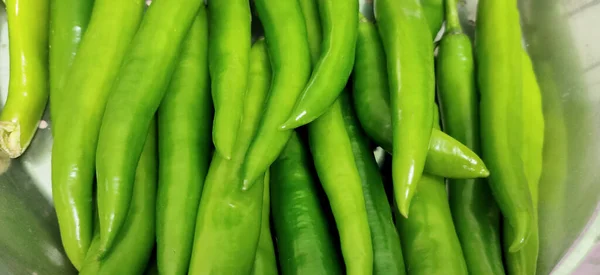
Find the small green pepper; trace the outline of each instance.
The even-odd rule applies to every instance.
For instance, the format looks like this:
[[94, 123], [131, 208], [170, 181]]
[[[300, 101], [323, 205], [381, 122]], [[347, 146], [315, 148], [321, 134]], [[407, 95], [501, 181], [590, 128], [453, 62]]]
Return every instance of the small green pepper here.
[[234, 153], [230, 161], [219, 154], [214, 154], [206, 177], [196, 221], [196, 226], [189, 274], [246, 274], [250, 273], [254, 264], [256, 251], [260, 234], [263, 199], [263, 177], [257, 180], [255, 188], [245, 191], [239, 188], [243, 158], [254, 134], [257, 130], [268, 93], [271, 79], [271, 73], [265, 40], [261, 38], [252, 46], [250, 54], [250, 68], [248, 88], [245, 94], [243, 113]]
[[93, 190], [96, 165], [96, 150], [102, 117], [111, 86], [115, 79], [129, 43], [138, 29], [143, 13], [145, 4], [143, 0], [128, 1], [114, 0], [95, 0], [91, 18], [61, 92], [58, 97], [62, 102], [55, 102], [54, 106], [61, 106], [68, 115], [53, 115], [54, 123], [53, 135], [54, 141], [52, 148], [52, 193], [59, 223], [62, 241], [69, 258], [76, 267], [80, 268], [93, 237]]
[[[411, 205], [411, 217], [407, 218], [401, 216], [396, 211], [396, 220], [401, 239], [408, 274], [421, 274], [425, 275], [436, 274], [445, 275], [468, 274], [467, 266], [455, 228], [449, 206], [444, 178], [424, 174], [418, 187], [417, 193]], [[439, 129], [439, 115], [437, 105], [434, 104], [434, 128]]]
[[134, 169], [143, 147], [146, 132], [165, 94], [172, 74], [177, 63], [181, 45], [203, 2], [196, 0], [179, 0], [175, 1], [155, 0], [145, 13], [139, 28], [128, 49], [120, 69], [119, 74], [112, 87], [106, 106], [99, 134], [96, 158], [98, 197], [98, 211], [100, 218], [101, 240], [101, 250], [106, 251], [111, 247], [127, 214], [132, 197]]
[[378, 28], [387, 59], [392, 116], [393, 140], [393, 150], [402, 154], [393, 154], [393, 178], [395, 198], [400, 212], [403, 216], [408, 217], [410, 203], [424, 168], [432, 130], [433, 117], [432, 113], [435, 89], [433, 50], [431, 34], [419, 0], [376, 0], [374, 8]]
[[[523, 112], [528, 115], [523, 116], [523, 143], [521, 155], [523, 162], [529, 188], [532, 197], [534, 212], [534, 218], [531, 235], [523, 248], [517, 252], [514, 253], [506, 252], [506, 264], [509, 274], [516, 274], [535, 275], [536, 273], [539, 245], [538, 218], [537, 212], [538, 208], [539, 181], [541, 177], [543, 156], [544, 138], [544, 121], [541, 94], [531, 60], [524, 50], [522, 55], [523, 71]], [[509, 227], [505, 226], [506, 240], [505, 245], [508, 250], [510, 243], [508, 240], [512, 240], [511, 232]]]
[[358, 16], [358, 0], [327, 0], [325, 1], [317, 1], [319, 6], [320, 20], [322, 25], [323, 35], [319, 59], [315, 62], [312, 74], [300, 96], [289, 118], [280, 128], [289, 129], [300, 127], [313, 121], [325, 112], [337, 98], [346, 84], [351, 73], [354, 62], [354, 55], [356, 43]]
[[297, 99], [310, 76], [310, 59], [309, 44], [307, 40], [306, 27], [300, 5], [297, 0], [282, 0], [276, 1], [256, 0], [255, 4], [259, 18], [264, 28], [273, 74], [269, 95], [258, 130], [253, 139], [244, 161], [242, 189], [249, 190], [256, 178], [264, 173], [282, 151], [291, 134], [291, 130], [280, 130], [279, 127], [289, 116]]
[[209, 62], [211, 81], [211, 89], [213, 97], [215, 110], [213, 132], [213, 139], [217, 152], [223, 155], [227, 159], [231, 158], [233, 148], [235, 143], [243, 109], [243, 100], [248, 79], [249, 54], [251, 46], [251, 20], [250, 3], [246, 0], [219, 0], [217, 1], [208, 1], [210, 34], [209, 47]]
[[152, 120], [141, 156], [136, 168], [133, 199], [125, 222], [112, 250], [101, 258], [102, 251], [99, 227], [96, 219], [96, 232], [82, 268], [80, 274], [85, 275], [91, 275], [102, 274], [106, 275], [121, 274], [141, 274], [145, 269], [151, 257], [155, 241], [155, 223], [156, 193], [158, 178], [157, 134], [155, 120]]
[[361, 178], [373, 248], [374, 263], [373, 270], [373, 274], [405, 274], [405, 269], [399, 236], [393, 221], [391, 208], [384, 187], [382, 178], [374, 156], [372, 151], [369, 147], [369, 143], [367, 138], [360, 126], [351, 105], [348, 94], [342, 94], [340, 97], [346, 129], [351, 142], [357, 169]]
[[478, 83], [481, 95], [480, 104], [480, 120], [483, 157], [490, 170], [489, 184], [503, 215], [513, 232], [509, 252], [516, 252], [524, 246], [531, 233], [534, 216], [533, 204], [521, 158], [522, 134], [522, 127], [515, 127], [515, 123], [522, 123], [522, 51], [520, 26], [516, 0], [497, 1], [493, 0], [482, 0], [478, 2], [476, 33], [476, 52]]
[[342, 274], [343, 266], [340, 253], [334, 240], [337, 236], [333, 234], [328, 221], [328, 213], [325, 212], [329, 207], [325, 201], [320, 200], [323, 192], [314, 174], [314, 169], [311, 157], [305, 145], [300, 140], [295, 130], [287, 145], [278, 158], [271, 167], [271, 192], [274, 233], [277, 243], [277, 251], [282, 274], [314, 275], [327, 274]]
[[463, 255], [458, 237], [456, 233], [447, 199], [446, 186], [443, 178], [424, 174], [419, 183], [417, 192], [410, 207], [411, 217], [405, 218], [397, 213], [396, 217], [408, 274], [442, 275], [469, 274]]
[[159, 168], [159, 186], [157, 198], [157, 262], [161, 274], [185, 274], [188, 270], [192, 249], [197, 212], [202, 189], [211, 158], [212, 144], [211, 135], [213, 114], [210, 90], [208, 62], [208, 30], [206, 9], [201, 7], [183, 43], [177, 66], [171, 78], [167, 93], [158, 110], [159, 152], [160, 159]]
[[[478, 153], [480, 152], [479, 118], [478, 97], [475, 81], [475, 70], [471, 42], [468, 36], [463, 33], [460, 24], [455, 0], [446, 0], [446, 31], [438, 48], [437, 65], [438, 96], [440, 104], [444, 129], [447, 133]], [[500, 232], [500, 214], [497, 206], [493, 199], [490, 188], [482, 179], [448, 179], [448, 186], [450, 205], [457, 233], [461, 243], [468, 269], [471, 274], [504, 274], [502, 259]]]
[[373, 274], [373, 250], [361, 179], [355, 160], [351, 141], [345, 126], [340, 99], [338, 99], [327, 112], [308, 125], [309, 143], [317, 173], [329, 200], [340, 236], [340, 240], [347, 274]]

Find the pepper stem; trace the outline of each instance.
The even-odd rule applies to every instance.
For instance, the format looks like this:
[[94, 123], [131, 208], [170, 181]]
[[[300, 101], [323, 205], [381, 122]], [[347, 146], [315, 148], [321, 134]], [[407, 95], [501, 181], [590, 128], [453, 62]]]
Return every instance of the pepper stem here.
[[458, 33], [462, 33], [462, 28], [460, 24], [459, 16], [457, 6], [457, 1], [455, 0], [445, 0], [446, 31], [449, 33], [458, 32]]

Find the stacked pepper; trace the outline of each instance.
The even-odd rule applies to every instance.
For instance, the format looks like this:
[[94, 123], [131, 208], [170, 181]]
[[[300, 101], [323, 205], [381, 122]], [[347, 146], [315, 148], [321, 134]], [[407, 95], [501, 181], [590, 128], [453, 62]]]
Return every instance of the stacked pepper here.
[[[7, 0], [11, 65], [9, 98], [0, 116], [0, 147], [8, 157], [18, 157], [29, 146], [49, 96], [53, 135], [52, 166], [53, 194], [64, 248], [73, 265], [83, 274], [141, 274], [146, 270], [166, 274], [468, 274], [535, 274], [538, 249], [537, 186], [541, 173], [544, 120], [534, 66], [522, 46], [517, 1], [479, 0], [475, 52], [470, 38], [462, 32], [456, 0], [377, 0], [362, 16], [357, 0], [225, 0], [204, 2], [196, 0], [156, 0], [146, 9], [144, 1], [97, 0], [28, 2]], [[392, 169], [380, 170], [372, 148], [382, 147]], [[433, 43], [445, 18], [445, 27], [435, 56]]]

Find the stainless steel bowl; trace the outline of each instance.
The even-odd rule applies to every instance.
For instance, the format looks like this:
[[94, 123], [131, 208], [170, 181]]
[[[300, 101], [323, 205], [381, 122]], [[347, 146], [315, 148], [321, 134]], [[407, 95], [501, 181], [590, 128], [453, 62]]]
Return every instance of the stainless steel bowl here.
[[[600, 172], [600, 32], [596, 31], [600, 23], [600, 0], [522, 0], [520, 4], [524, 37], [524, 41], [532, 58], [542, 91], [546, 125], [543, 174], [540, 186], [540, 250], [538, 274], [600, 274]], [[61, 247], [55, 213], [51, 203], [50, 156], [52, 139], [50, 129], [40, 129], [26, 154], [11, 163], [7, 171], [0, 176], [0, 274], [68, 274], [75, 273]], [[0, 11], [0, 92], [3, 105], [6, 98], [8, 79], [8, 41], [5, 11]], [[476, 0], [466, 0], [461, 5], [465, 28], [472, 36], [475, 22]], [[371, 11], [369, 0], [361, 0], [361, 11], [368, 15]]]

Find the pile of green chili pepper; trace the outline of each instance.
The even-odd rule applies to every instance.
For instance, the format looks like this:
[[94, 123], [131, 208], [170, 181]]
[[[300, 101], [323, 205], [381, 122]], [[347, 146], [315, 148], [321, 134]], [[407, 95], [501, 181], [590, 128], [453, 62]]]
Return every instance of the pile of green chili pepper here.
[[0, 149], [5, 157], [16, 158], [25, 152], [39, 126], [48, 100], [54, 144], [52, 150], [52, 191], [64, 250], [74, 267], [84, 274], [445, 274], [536, 274], [538, 247], [538, 184], [541, 177], [544, 124], [542, 93], [536, 80], [535, 65], [522, 45], [517, 0], [479, 0], [474, 42], [462, 30], [457, 0], [376, 0], [359, 11], [359, 0], [208, 0], [154, 0], [149, 4], [142, 0], [6, 0], [10, 53], [9, 99], [0, 114]]

